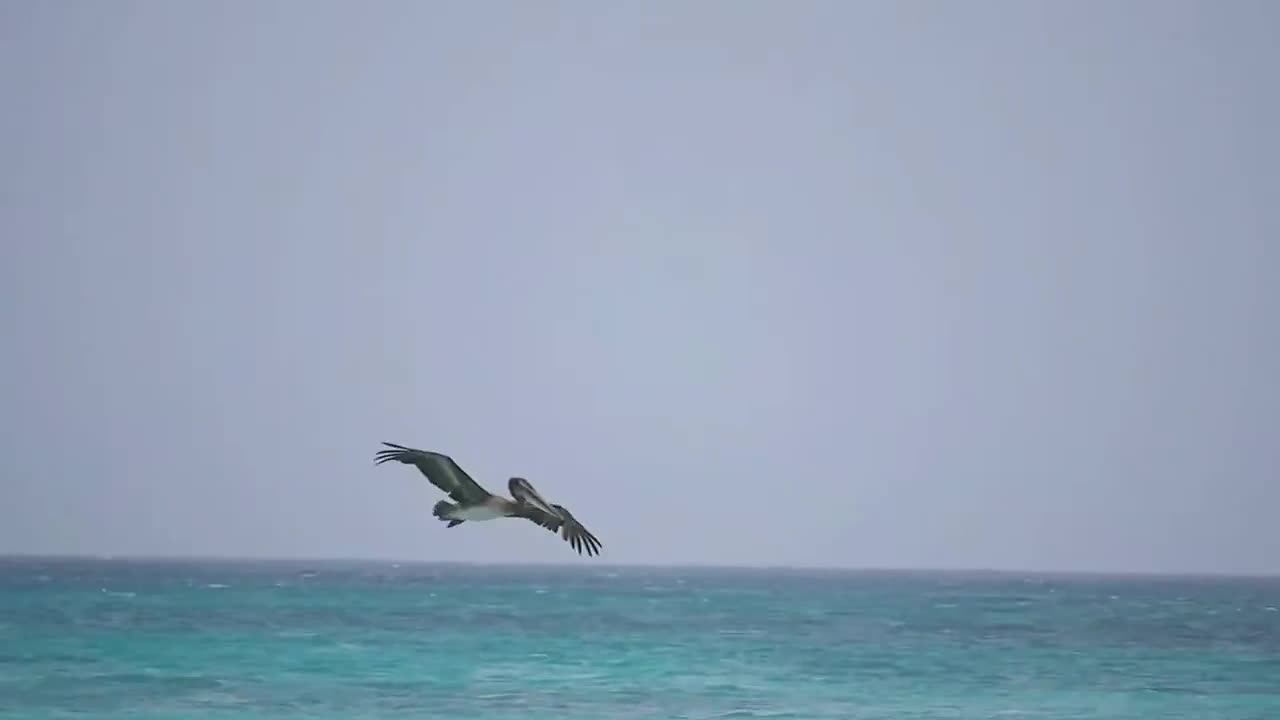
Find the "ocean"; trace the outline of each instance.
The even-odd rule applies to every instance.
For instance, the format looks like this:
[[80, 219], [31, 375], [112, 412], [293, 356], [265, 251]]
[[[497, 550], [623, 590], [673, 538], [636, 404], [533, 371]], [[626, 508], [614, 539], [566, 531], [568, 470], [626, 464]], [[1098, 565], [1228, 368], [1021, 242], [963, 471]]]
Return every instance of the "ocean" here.
[[531, 719], [746, 718], [958, 719], [964, 718], [1280, 720], [1280, 579], [607, 567], [585, 561], [571, 567], [499, 567], [340, 562], [251, 562], [0, 558], [0, 716], [3, 720], [198, 718], [440, 718]]

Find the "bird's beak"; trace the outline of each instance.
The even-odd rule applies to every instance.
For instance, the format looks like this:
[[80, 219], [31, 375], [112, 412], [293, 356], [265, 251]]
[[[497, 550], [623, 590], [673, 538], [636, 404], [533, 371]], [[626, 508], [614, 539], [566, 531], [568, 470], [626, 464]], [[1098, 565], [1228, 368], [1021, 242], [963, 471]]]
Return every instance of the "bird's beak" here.
[[528, 503], [549, 514], [558, 517], [559, 513], [537, 492], [527, 480], [522, 480], [518, 482], [521, 489], [521, 499]]

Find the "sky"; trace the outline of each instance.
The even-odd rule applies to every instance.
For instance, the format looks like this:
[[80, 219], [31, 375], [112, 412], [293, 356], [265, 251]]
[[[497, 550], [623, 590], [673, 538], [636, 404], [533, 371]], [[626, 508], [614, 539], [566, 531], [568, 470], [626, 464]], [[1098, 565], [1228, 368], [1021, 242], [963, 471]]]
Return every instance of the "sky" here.
[[[1277, 5], [1261, 2], [706, 2], [54, 3], [0, 3], [0, 484], [0, 554], [179, 555], [491, 562], [639, 563], [1257, 573], [1280, 572], [1280, 288], [1280, 97]], [[409, 466], [372, 464], [383, 440], [447, 453], [495, 492], [516, 474], [574, 512], [605, 544], [601, 558], [580, 557], [554, 535], [518, 519], [446, 528], [429, 514], [441, 494]]]

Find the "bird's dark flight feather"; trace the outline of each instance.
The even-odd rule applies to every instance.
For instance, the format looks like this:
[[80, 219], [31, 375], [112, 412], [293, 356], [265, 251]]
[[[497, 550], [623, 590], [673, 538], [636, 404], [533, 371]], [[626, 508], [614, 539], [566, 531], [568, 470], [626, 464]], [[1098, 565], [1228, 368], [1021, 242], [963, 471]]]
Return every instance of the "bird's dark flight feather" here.
[[375, 464], [381, 464], [392, 460], [416, 466], [431, 483], [449, 495], [455, 502], [466, 505], [471, 505], [485, 501], [492, 495], [472, 478], [450, 457], [440, 453], [411, 448], [387, 442], [382, 443], [393, 449], [377, 451]]
[[585, 550], [588, 556], [600, 554], [601, 542], [589, 531], [563, 506], [556, 504], [551, 504], [558, 515], [551, 515], [533, 505], [522, 504], [516, 514], [553, 532], [557, 532], [580, 554]]

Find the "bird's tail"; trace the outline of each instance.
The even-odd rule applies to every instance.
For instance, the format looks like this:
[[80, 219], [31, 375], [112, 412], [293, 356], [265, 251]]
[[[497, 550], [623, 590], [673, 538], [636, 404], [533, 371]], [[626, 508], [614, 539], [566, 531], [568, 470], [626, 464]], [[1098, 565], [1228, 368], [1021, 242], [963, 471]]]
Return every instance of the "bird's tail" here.
[[453, 527], [465, 521], [449, 517], [450, 513], [459, 506], [444, 500], [440, 500], [433, 508], [433, 515], [441, 520], [449, 523], [447, 527]]

